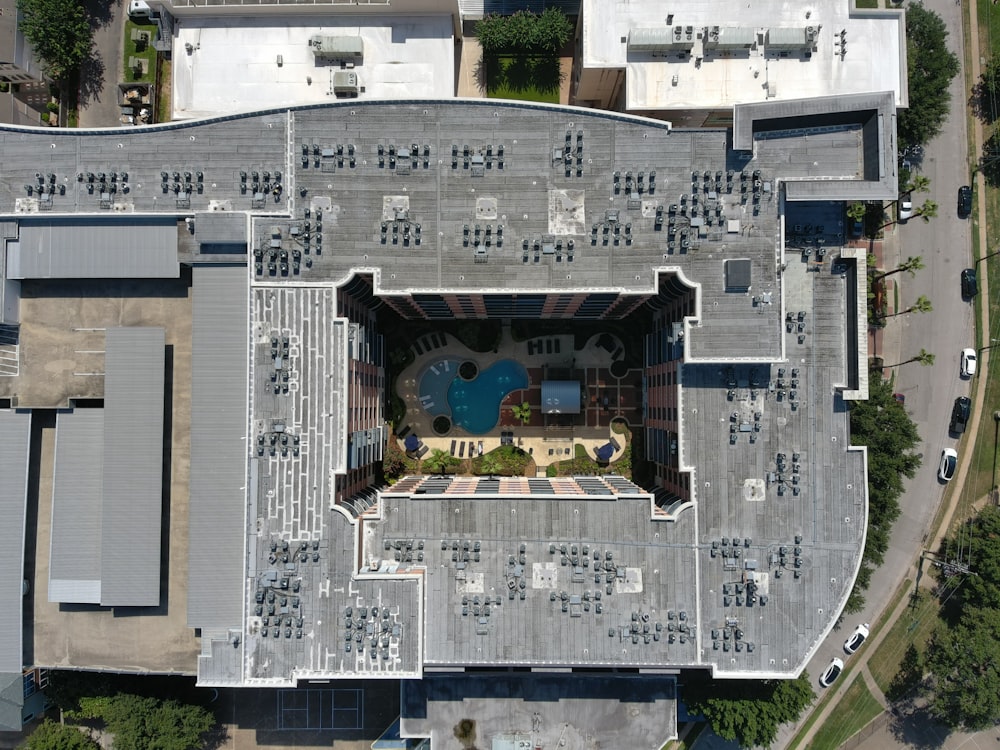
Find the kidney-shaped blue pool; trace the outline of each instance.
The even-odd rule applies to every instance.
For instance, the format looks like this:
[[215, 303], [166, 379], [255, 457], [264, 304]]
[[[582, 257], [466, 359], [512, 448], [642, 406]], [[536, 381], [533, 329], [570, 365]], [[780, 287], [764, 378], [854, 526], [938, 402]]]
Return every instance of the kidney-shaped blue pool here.
[[495, 427], [499, 419], [499, 408], [504, 398], [511, 392], [528, 387], [528, 377], [525, 368], [515, 360], [500, 360], [486, 370], [480, 371], [475, 379], [468, 381], [456, 376], [449, 387], [447, 397], [451, 410], [451, 417], [453, 424], [461, 427], [471, 434], [485, 434]]

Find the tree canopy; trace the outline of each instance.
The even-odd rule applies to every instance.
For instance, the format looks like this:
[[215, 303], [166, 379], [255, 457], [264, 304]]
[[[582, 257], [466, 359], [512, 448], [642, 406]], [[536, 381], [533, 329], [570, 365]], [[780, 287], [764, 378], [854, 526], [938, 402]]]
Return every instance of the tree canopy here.
[[489, 14], [479, 21], [476, 28], [476, 34], [480, 45], [484, 53], [517, 52], [551, 54], [558, 53], [573, 35], [573, 25], [560, 9], [553, 7], [548, 7], [539, 15], [523, 10], [508, 16]]
[[949, 727], [978, 731], [994, 725], [1000, 718], [1000, 609], [971, 607], [965, 609], [960, 623], [956, 626], [939, 625], [928, 647], [925, 665], [932, 676], [934, 695], [930, 708], [934, 717]]
[[213, 715], [202, 707], [169, 700], [164, 701], [154, 698], [122, 693], [112, 696], [79, 698], [80, 711], [75, 712], [75, 718], [96, 719], [104, 722], [108, 730], [114, 737], [114, 748], [122, 750], [196, 750], [203, 746], [202, 735], [209, 731], [215, 723]]
[[920, 456], [912, 452], [920, 440], [915, 425], [901, 404], [894, 399], [890, 383], [882, 379], [875, 370], [869, 379], [869, 400], [852, 402], [850, 416], [851, 444], [867, 446], [869, 506], [868, 529], [861, 571], [846, 609], [850, 612], [858, 611], [863, 602], [860, 591], [866, 590], [872, 568], [880, 565], [888, 548], [891, 529], [900, 512], [898, 499], [903, 491], [903, 477], [912, 478], [920, 464]]
[[692, 687], [687, 698], [690, 711], [704, 715], [718, 735], [727, 740], [739, 742], [741, 747], [770, 746], [776, 738], [781, 724], [796, 720], [815, 697], [806, 672], [796, 680], [752, 681], [743, 682], [719, 681]]
[[93, 34], [90, 22], [84, 9], [78, 0], [18, 0], [18, 7], [21, 14], [18, 27], [30, 44], [48, 76], [57, 81], [65, 81], [91, 53], [93, 42]]
[[94, 741], [75, 726], [65, 725], [45, 719], [19, 747], [23, 750], [100, 750], [100, 745]]
[[946, 44], [948, 33], [944, 23], [939, 15], [925, 8], [922, 3], [912, 3], [907, 6], [906, 19], [906, 41], [907, 47], [909, 108], [900, 110], [897, 120], [898, 140], [901, 148], [926, 143], [938, 133], [949, 112], [950, 100], [948, 89], [950, 82], [959, 73], [959, 62], [955, 54], [949, 50]]

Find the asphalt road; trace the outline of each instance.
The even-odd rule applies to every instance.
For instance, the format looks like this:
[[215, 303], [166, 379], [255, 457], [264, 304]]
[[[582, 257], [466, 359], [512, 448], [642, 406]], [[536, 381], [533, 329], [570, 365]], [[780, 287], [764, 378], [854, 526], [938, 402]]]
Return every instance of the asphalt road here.
[[127, 0], [89, 0], [84, 3], [94, 22], [94, 45], [91, 60], [82, 67], [79, 100], [79, 124], [80, 128], [119, 126], [119, 107], [117, 99], [117, 84], [122, 78], [123, 30], [127, 15], [125, 9]]

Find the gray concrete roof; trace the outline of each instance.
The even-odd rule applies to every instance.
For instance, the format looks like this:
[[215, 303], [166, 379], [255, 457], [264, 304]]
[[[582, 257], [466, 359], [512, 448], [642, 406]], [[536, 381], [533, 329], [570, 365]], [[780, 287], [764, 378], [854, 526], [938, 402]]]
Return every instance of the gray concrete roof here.
[[0, 673], [20, 673], [23, 666], [22, 639], [22, 589], [24, 564], [25, 534], [31, 415], [27, 413], [0, 411], [0, 473], [5, 478], [0, 484], [0, 511], [9, 534], [9, 543], [0, 546]]
[[477, 746], [499, 748], [546, 747], [659, 749], [669, 740], [676, 737], [676, 679], [670, 676], [498, 674], [489, 674], [427, 674], [422, 681], [405, 681], [402, 686], [401, 735], [405, 737], [430, 737], [434, 750], [461, 750], [467, 746], [454, 732], [463, 720], [472, 719]]
[[[837, 618], [860, 562], [866, 512], [864, 453], [850, 450], [842, 391], [851, 382], [846, 327], [851, 270], [785, 254], [786, 177], [828, 178], [848, 186], [847, 170], [869, 174], [870, 148], [888, 148], [865, 123], [798, 133], [756, 139], [756, 153], [729, 150], [724, 130], [672, 131], [664, 123], [576, 109], [480, 101], [341, 105], [237, 117], [203, 124], [100, 133], [0, 132], [7, 181], [0, 183], [0, 211], [36, 217], [38, 208], [18, 185], [50, 170], [68, 186], [51, 211], [100, 212], [76, 172], [127, 167], [132, 188], [119, 210], [183, 216], [213, 208], [252, 212], [250, 269], [196, 271], [191, 500], [192, 591], [188, 622], [213, 633], [200, 665], [212, 683], [289, 684], [299, 677], [418, 677], [424, 666], [495, 665], [665, 667], [702, 666], [729, 677], [797, 674]], [[373, 275], [376, 295], [597, 291], [651, 296], [668, 273], [696, 287], [694, 313], [682, 326], [686, 364], [680, 371], [678, 456], [681, 470], [691, 471], [693, 504], [665, 515], [645, 493], [604, 494], [591, 486], [525, 502], [519, 488], [413, 495], [399, 485], [359, 519], [333, 504], [331, 478], [347, 469], [348, 326], [336, 316], [336, 286], [359, 270]], [[726, 260], [749, 258], [750, 291], [726, 291]], [[806, 240], [835, 250], [844, 239], [838, 217]], [[492, 244], [474, 248], [475, 225], [493, 226]], [[563, 253], [534, 253], [534, 242], [563, 242]], [[288, 273], [266, 266], [271, 252], [288, 256]], [[619, 212], [620, 233], [604, 232], [610, 210]], [[235, 648], [225, 645], [233, 628], [243, 633]], [[670, 205], [700, 206], [695, 218]]]

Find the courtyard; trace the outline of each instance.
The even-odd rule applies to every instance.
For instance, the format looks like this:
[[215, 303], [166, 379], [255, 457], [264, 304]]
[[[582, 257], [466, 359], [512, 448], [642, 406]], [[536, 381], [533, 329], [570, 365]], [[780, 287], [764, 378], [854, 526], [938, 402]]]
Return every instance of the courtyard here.
[[625, 346], [610, 332], [591, 336], [581, 348], [576, 348], [573, 334], [548, 334], [526, 340], [516, 340], [505, 326], [498, 343], [491, 352], [475, 352], [450, 333], [436, 332], [417, 337], [411, 346], [413, 360], [399, 373], [395, 391], [405, 405], [405, 416], [395, 426], [399, 447], [417, 459], [436, 449], [462, 461], [487, 454], [504, 445], [515, 446], [532, 458], [540, 474], [551, 464], [579, 457], [599, 458], [601, 464], [613, 464], [626, 454], [625, 426], [634, 428], [641, 424], [641, 370], [625, 364]]

